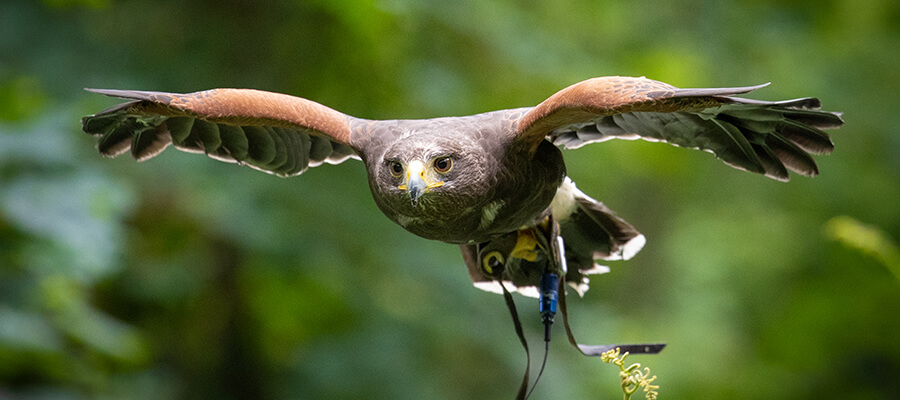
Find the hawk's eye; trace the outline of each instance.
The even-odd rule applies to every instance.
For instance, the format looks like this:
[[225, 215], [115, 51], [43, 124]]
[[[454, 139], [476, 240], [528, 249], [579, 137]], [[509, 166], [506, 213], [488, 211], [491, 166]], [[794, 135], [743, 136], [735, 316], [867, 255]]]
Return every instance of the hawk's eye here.
[[433, 164], [434, 168], [438, 173], [445, 174], [452, 169], [452, 158], [449, 156], [445, 156], [436, 159]]
[[389, 167], [391, 173], [394, 177], [398, 177], [402, 175], [403, 170], [403, 166], [401, 162], [397, 161], [391, 161]]

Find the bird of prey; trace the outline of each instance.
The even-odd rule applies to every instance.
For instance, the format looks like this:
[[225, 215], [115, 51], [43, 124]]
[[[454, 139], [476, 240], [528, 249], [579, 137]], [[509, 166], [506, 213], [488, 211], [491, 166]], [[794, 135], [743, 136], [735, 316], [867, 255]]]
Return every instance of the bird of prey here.
[[605, 271], [595, 261], [628, 259], [641, 249], [645, 238], [632, 226], [600, 202], [584, 194], [568, 179], [561, 149], [571, 149], [611, 139], [641, 139], [708, 151], [730, 166], [787, 182], [790, 171], [810, 177], [819, 172], [811, 155], [831, 153], [834, 144], [823, 130], [842, 125], [840, 113], [821, 111], [819, 99], [809, 98], [772, 102], [735, 97], [765, 86], [699, 89], [683, 89], [642, 77], [598, 77], [570, 85], [536, 106], [489, 112], [470, 116], [414, 120], [369, 120], [350, 116], [307, 99], [251, 89], [216, 89], [186, 94], [124, 90], [87, 90], [131, 100], [82, 119], [84, 131], [98, 137], [100, 153], [111, 158], [129, 151], [138, 162], [150, 159], [171, 145], [180, 150], [199, 153], [283, 177], [299, 175], [308, 168], [326, 163], [336, 164], [351, 158], [363, 161], [374, 200], [385, 216], [417, 236], [459, 245], [474, 283], [485, 290], [499, 290], [490, 267], [498, 262], [518, 266], [507, 270], [501, 278], [524, 294], [533, 294], [540, 275], [526, 267], [550, 256], [538, 230], [552, 219], [565, 242], [566, 281], [581, 294], [588, 286], [587, 274]]

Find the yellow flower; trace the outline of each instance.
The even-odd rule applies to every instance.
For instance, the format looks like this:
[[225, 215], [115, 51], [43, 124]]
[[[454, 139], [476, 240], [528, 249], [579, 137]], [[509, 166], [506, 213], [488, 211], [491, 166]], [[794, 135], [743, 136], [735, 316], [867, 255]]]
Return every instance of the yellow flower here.
[[626, 352], [622, 355], [619, 347], [603, 353], [600, 357], [602, 361], [616, 365], [620, 368], [620, 374], [622, 388], [625, 400], [629, 400], [638, 389], [642, 387], [647, 400], [657, 400], [659, 385], [654, 385], [650, 384], [657, 378], [654, 374], [651, 378], [649, 366], [641, 369], [641, 365], [637, 363], [631, 365], [626, 368], [624, 365], [625, 358], [630, 354]]

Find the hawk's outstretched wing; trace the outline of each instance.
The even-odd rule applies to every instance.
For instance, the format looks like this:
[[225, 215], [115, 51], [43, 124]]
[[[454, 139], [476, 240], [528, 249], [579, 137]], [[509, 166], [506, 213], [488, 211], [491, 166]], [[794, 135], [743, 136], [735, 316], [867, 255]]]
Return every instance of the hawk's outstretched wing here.
[[309, 167], [325, 162], [337, 164], [351, 157], [359, 158], [351, 139], [348, 116], [310, 100], [282, 94], [248, 89], [216, 89], [186, 94], [138, 91], [86, 89], [92, 92], [134, 100], [83, 118], [83, 130], [100, 138], [98, 148], [103, 155], [114, 157], [130, 150], [135, 159], [141, 161], [154, 157], [172, 143], [180, 150], [203, 153], [220, 160], [245, 164], [259, 170], [281, 176], [299, 175]]
[[819, 99], [807, 98], [775, 102], [768, 102], [733, 97], [765, 86], [705, 89], [680, 89], [664, 83], [643, 78], [619, 77], [601, 77], [580, 82], [558, 92], [528, 112], [520, 119], [516, 134], [520, 139], [535, 144], [548, 137], [555, 144], [571, 149], [587, 144], [617, 138], [661, 141], [679, 146], [709, 151], [731, 166], [785, 181], [789, 179], [787, 169], [806, 176], [817, 175], [818, 169], [810, 154], [826, 154], [832, 151], [833, 145], [829, 137], [822, 129], [837, 128], [843, 123], [839, 113], [821, 111]]

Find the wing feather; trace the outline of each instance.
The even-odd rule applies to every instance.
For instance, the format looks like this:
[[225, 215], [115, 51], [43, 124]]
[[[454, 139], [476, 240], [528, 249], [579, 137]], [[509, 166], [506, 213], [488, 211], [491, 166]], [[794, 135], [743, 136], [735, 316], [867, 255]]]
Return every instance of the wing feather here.
[[352, 157], [358, 158], [357, 149], [352, 142], [349, 122], [351, 117], [309, 100], [282, 94], [248, 89], [218, 89], [185, 94], [138, 91], [87, 89], [88, 91], [132, 100], [83, 119], [83, 130], [98, 137], [98, 148], [103, 155], [114, 157], [129, 151], [135, 159], [141, 161], [154, 157], [170, 145], [187, 152], [203, 153], [215, 159], [247, 165], [259, 170], [282, 176], [296, 175], [323, 162], [335, 164]]
[[171, 117], [166, 120], [165, 124], [169, 131], [174, 143], [183, 143], [190, 134], [196, 119], [188, 117]]
[[262, 168], [269, 165], [276, 156], [276, 144], [275, 140], [271, 135], [264, 127], [254, 126], [245, 126], [243, 130], [248, 141], [248, 164]]
[[588, 144], [613, 139], [640, 139], [665, 142], [678, 146], [709, 151], [728, 165], [784, 181], [789, 179], [787, 170], [810, 176], [817, 175], [818, 169], [810, 154], [828, 154], [834, 148], [830, 138], [822, 129], [837, 128], [843, 124], [840, 113], [821, 111], [819, 99], [805, 98], [772, 102], [733, 97], [765, 86], [701, 89], [680, 89], [664, 83], [643, 78], [603, 77], [580, 82], [560, 91], [523, 115], [517, 127], [516, 139], [530, 144], [533, 148], [546, 138], [565, 148], [572, 149]]
[[818, 168], [812, 157], [808, 153], [789, 141], [778, 135], [768, 135], [765, 140], [767, 145], [787, 169], [799, 174], [806, 176], [814, 176], [819, 173]]
[[752, 144], [755, 152], [759, 158], [759, 160], [765, 171], [765, 176], [781, 181], [789, 181], [789, 176], [788, 171], [784, 164], [779, 159], [772, 149], [762, 144]]
[[776, 131], [781, 133], [787, 139], [805, 151], [811, 154], [829, 154], [834, 148], [833, 144], [827, 135], [820, 130], [812, 126], [804, 124], [794, 120], [788, 119], [781, 122], [781, 125], [776, 127]]
[[135, 160], [142, 161], [152, 157], [162, 152], [171, 142], [171, 138], [167, 130], [161, 129], [157, 126], [142, 126], [134, 129], [133, 139], [131, 143], [131, 152]]
[[705, 137], [706, 141], [706, 145], [700, 149], [708, 149], [722, 158], [729, 160], [740, 160], [735, 163], [744, 166], [750, 171], [764, 174], [765, 170], [754, 150], [747, 139], [737, 127], [722, 120], [712, 119], [710, 120], [724, 135], [725, 140], [720, 140], [716, 136], [716, 131], [711, 132]]
[[134, 130], [137, 126], [132, 127], [127, 124], [116, 126], [110, 120], [110, 124], [96, 124], [98, 131], [105, 133], [100, 137], [98, 144], [98, 149], [102, 154], [114, 157], [129, 151], [131, 145]]
[[248, 158], [249, 145], [246, 130], [238, 127], [227, 125], [221, 125], [219, 131], [222, 144], [217, 153], [220, 157], [233, 159], [237, 162], [243, 162]]
[[333, 147], [331, 146], [331, 142], [320, 137], [312, 135], [314, 136], [310, 136], [310, 141], [309, 162], [310, 166], [317, 166], [326, 160], [333, 151]]

